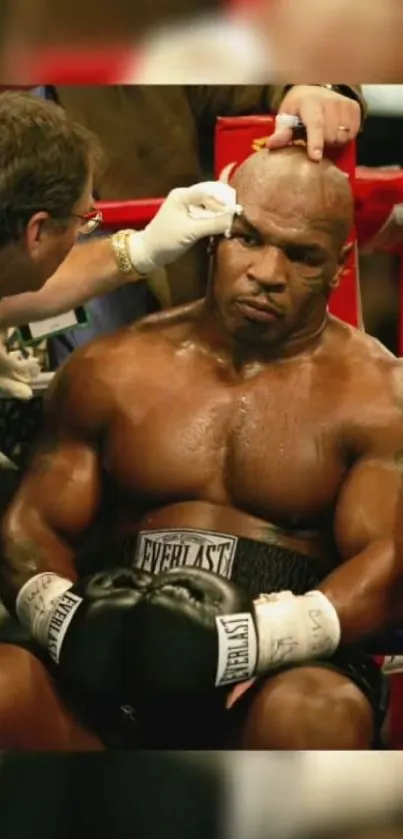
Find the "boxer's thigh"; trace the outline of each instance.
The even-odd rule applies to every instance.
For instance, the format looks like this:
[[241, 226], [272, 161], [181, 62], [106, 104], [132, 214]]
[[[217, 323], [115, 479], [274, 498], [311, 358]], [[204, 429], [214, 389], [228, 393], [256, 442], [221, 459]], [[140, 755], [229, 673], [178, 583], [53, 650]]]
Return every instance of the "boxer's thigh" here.
[[102, 745], [96, 736], [82, 727], [60, 697], [52, 677], [42, 662], [26, 648], [6, 643], [0, 645], [0, 749], [10, 750], [45, 751], [91, 751], [101, 749]]
[[315, 665], [288, 669], [271, 677], [259, 679], [233, 706], [229, 712], [229, 747], [251, 749], [308, 750], [313, 749], [328, 750], [369, 749], [374, 739], [374, 712], [367, 698], [348, 676], [334, 669]]

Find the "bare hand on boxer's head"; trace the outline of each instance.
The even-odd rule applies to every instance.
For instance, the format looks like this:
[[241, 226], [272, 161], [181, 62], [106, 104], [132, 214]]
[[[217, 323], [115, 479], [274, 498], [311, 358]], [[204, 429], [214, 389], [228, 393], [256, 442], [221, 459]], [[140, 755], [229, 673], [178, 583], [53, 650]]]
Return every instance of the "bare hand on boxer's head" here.
[[[309, 85], [296, 85], [289, 90], [282, 102], [278, 112], [279, 116], [287, 114], [293, 116], [298, 117], [305, 127], [307, 138], [307, 151], [310, 158], [317, 161], [322, 159], [324, 145], [342, 145], [355, 139], [360, 129], [361, 121], [361, 111], [358, 102], [324, 87]], [[280, 121], [275, 132], [267, 143], [267, 149], [278, 149], [289, 145], [295, 137], [295, 127], [282, 127]]]

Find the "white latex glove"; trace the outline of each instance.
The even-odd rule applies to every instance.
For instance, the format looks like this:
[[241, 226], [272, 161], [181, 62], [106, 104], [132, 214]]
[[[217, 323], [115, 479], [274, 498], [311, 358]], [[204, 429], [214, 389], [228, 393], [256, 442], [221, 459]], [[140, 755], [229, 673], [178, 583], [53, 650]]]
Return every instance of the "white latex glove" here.
[[133, 233], [128, 241], [129, 253], [133, 268], [138, 272], [145, 275], [174, 261], [187, 251], [199, 240], [207, 237], [222, 235], [231, 229], [234, 216], [242, 211], [237, 204], [235, 190], [227, 184], [217, 181], [197, 184], [187, 188], [178, 188], [171, 191], [155, 217], [143, 231]]
[[14, 352], [8, 353], [3, 342], [0, 342], [0, 394], [17, 399], [28, 400], [32, 398], [33, 394], [31, 385], [33, 380], [40, 374], [40, 366], [37, 360], [31, 357], [27, 359], [23, 359], [18, 351]]

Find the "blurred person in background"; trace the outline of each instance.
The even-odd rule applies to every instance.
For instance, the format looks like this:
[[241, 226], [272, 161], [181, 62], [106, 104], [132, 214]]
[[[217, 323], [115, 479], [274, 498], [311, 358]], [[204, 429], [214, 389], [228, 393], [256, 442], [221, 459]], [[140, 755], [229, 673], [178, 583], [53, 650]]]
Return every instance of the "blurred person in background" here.
[[[98, 54], [90, 69], [93, 83], [177, 83], [186, 80], [193, 83], [249, 83], [292, 80], [302, 83], [307, 79], [340, 78], [364, 78], [373, 83], [398, 81], [403, 77], [401, 50], [403, 31], [403, 11], [399, 0], [330, 0], [319, 4], [314, 0], [263, 0], [246, 3], [242, 0], [189, 0], [156, 0], [141, 8], [127, 0], [115, 4], [112, 15], [108, 0], [86, 0], [65, 6], [53, 0], [15, 0], [10, 24], [13, 40], [3, 72], [9, 81], [33, 82], [39, 79], [21, 77], [24, 61], [30, 50], [37, 50], [37, 69], [49, 70], [42, 77], [61, 84], [79, 82], [78, 71], [85, 77], [80, 80], [89, 83], [88, 70], [92, 50], [105, 50], [100, 64]], [[116, 49], [124, 47], [125, 61], [118, 60]], [[55, 45], [65, 51], [64, 56], [54, 51]], [[28, 70], [25, 64], [25, 73], [34, 71], [35, 64]]]
[[152, 27], [166, 22], [173, 23], [187, 15], [194, 15], [218, 8], [218, 0], [155, 0], [140, 7], [131, 0], [118, 0], [112, 8], [109, 0], [73, 0], [67, 5], [54, 0], [13, 0], [9, 18], [14, 22], [15, 30], [26, 43], [46, 48], [57, 46], [62, 47], [66, 45], [74, 48], [78, 44], [89, 46], [96, 45], [107, 48], [111, 45], [122, 46], [135, 41]]
[[[13, 0], [9, 7], [6, 44], [7, 48], [3, 58], [2, 73], [7, 83], [27, 83], [59, 78], [61, 83], [68, 81], [95, 83], [106, 83], [126, 81], [127, 74], [134, 75], [136, 45], [150, 30], [163, 24], [174, 25], [185, 17], [197, 17], [200, 13], [213, 12], [219, 7], [219, 0], [154, 0], [147, 4], [137, 4], [130, 0], [118, 0], [112, 8], [108, 0], [74, 0], [66, 5], [58, 0]], [[37, 78], [29, 77], [37, 72]], [[64, 79], [65, 74], [71, 78]]]
[[400, 0], [346, 0], [328, 0], [322, 3], [312, 0], [264, 0], [260, 3], [252, 4], [249, 8], [259, 30], [267, 36], [267, 49], [271, 52], [279, 79], [291, 78], [296, 82], [301, 82], [307, 78], [315, 79], [332, 78], [361, 78], [372, 84], [397, 82], [403, 80], [403, 55], [401, 47], [403, 40], [403, 7]]

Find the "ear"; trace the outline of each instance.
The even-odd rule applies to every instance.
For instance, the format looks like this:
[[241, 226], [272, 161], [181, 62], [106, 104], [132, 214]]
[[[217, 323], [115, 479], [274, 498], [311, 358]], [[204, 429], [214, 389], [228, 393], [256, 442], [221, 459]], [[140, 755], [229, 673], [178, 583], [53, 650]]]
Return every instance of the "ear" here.
[[49, 214], [43, 210], [34, 214], [29, 220], [25, 228], [24, 237], [26, 246], [31, 256], [35, 256], [40, 246], [43, 235], [43, 226], [45, 222], [49, 220]]
[[338, 269], [333, 279], [330, 283], [330, 287], [334, 288], [338, 287], [341, 281], [343, 274], [345, 270], [345, 266], [348, 258], [351, 254], [354, 247], [354, 243], [350, 242], [342, 248], [339, 255], [338, 264]]

